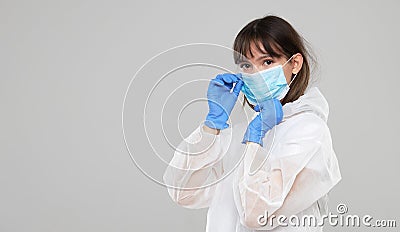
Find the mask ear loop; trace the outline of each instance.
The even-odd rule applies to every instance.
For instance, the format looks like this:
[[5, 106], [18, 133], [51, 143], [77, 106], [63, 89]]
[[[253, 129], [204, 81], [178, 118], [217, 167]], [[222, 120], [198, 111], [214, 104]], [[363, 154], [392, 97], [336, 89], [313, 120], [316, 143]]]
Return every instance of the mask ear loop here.
[[[284, 63], [282, 67], [286, 65], [296, 54], [293, 55]], [[289, 88], [291, 84], [293, 81], [294, 81], [297, 76], [297, 72], [294, 77], [292, 79], [289, 84]]]
[[289, 84], [289, 88], [290, 86], [297, 76], [297, 72], [294, 77], [292, 79]]
[[297, 54], [295, 54], [291, 56], [282, 66], [283, 67]]

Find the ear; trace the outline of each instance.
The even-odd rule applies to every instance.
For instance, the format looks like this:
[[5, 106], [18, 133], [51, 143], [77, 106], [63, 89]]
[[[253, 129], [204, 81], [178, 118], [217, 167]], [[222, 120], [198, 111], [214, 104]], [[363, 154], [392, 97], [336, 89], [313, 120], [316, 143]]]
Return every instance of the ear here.
[[292, 61], [293, 68], [292, 71], [293, 74], [297, 74], [301, 69], [303, 64], [303, 58], [302, 54], [298, 53], [297, 53], [293, 56]]

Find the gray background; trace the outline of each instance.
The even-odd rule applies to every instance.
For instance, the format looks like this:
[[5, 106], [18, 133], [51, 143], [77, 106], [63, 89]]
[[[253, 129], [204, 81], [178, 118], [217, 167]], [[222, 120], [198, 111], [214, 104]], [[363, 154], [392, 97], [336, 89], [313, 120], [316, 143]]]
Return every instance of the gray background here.
[[[182, 2], [166, 1], [2, 1], [0, 3], [0, 113], [0, 231], [200, 231], [204, 231], [206, 210], [188, 210], [175, 205], [168, 196], [165, 188], [148, 179], [132, 162], [123, 140], [121, 125], [121, 110], [125, 92], [136, 71], [154, 55], [174, 46], [196, 42], [207, 42], [231, 47], [235, 36], [242, 27], [252, 19], [271, 13], [286, 18], [312, 45], [320, 66], [318, 84], [330, 104], [329, 124], [343, 179], [331, 193], [331, 211], [335, 212], [337, 203], [346, 203], [351, 214], [369, 214], [378, 219], [399, 219], [398, 215], [400, 188], [398, 135], [400, 114], [397, 96], [399, 89], [398, 64], [400, 33], [398, 28], [400, 3], [393, 1], [212, 1]], [[130, 121], [140, 121], [143, 109], [139, 103], [136, 109], [132, 98], [129, 107]], [[142, 157], [153, 157], [151, 149], [144, 142], [142, 147], [135, 145], [133, 153]], [[142, 141], [145, 136], [142, 131], [131, 128], [128, 133], [132, 142]], [[378, 229], [335, 228], [327, 226], [326, 231], [375, 231]], [[204, 105], [199, 106], [196, 116], [196, 121], [203, 117]], [[147, 87], [155, 83], [150, 79], [140, 85]], [[184, 129], [186, 134], [197, 122]], [[158, 179], [164, 168], [160, 166], [158, 174]]]

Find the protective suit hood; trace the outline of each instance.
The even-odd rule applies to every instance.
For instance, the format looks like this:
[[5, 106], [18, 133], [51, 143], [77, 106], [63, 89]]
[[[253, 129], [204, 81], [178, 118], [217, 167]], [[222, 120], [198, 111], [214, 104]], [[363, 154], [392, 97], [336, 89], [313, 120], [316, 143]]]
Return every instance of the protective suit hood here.
[[329, 110], [328, 102], [319, 90], [318, 87], [312, 87], [307, 89], [305, 93], [294, 102], [286, 103], [283, 107], [284, 116], [284, 120], [300, 113], [305, 112], [313, 112], [326, 122], [327, 122], [328, 118]]

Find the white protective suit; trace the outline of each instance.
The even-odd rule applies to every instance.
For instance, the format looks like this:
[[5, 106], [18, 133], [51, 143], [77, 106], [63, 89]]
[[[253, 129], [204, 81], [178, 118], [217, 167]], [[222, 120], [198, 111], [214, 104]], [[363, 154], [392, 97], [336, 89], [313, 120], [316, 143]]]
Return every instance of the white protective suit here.
[[[268, 217], [272, 214], [285, 216], [289, 218], [295, 214], [300, 221], [303, 215], [314, 215], [319, 221], [322, 215], [328, 215], [327, 203], [329, 191], [341, 180], [341, 176], [337, 159], [332, 146], [331, 136], [327, 123], [329, 109], [327, 102], [316, 86], [307, 90], [305, 94], [295, 101], [284, 105], [283, 110], [284, 116], [283, 121], [267, 133], [264, 138], [264, 147], [254, 143], [241, 144], [248, 122], [244, 122], [220, 131], [219, 136], [204, 132], [201, 125], [189, 135], [177, 148], [171, 161], [164, 174], [163, 179], [166, 185], [187, 188], [194, 188], [213, 183], [207, 187], [188, 190], [173, 188], [168, 188], [168, 192], [173, 201], [184, 207], [194, 209], [208, 207], [206, 232], [245, 232], [265, 230], [274, 232], [283, 231], [322, 231], [323, 226], [292, 226], [280, 226], [276, 218], [272, 225], [261, 226], [258, 222], [258, 217], [268, 211]], [[254, 175], [249, 175], [249, 171], [254, 172], [261, 164], [261, 169]], [[325, 224], [329, 223], [325, 218]]]

